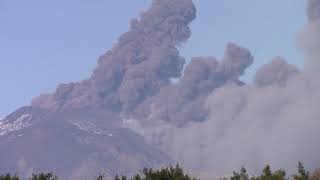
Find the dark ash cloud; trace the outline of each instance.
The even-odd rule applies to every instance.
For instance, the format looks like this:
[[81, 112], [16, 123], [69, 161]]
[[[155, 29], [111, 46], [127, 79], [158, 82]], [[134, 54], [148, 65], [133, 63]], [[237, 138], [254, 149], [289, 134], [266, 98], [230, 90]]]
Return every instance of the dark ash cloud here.
[[[33, 101], [33, 106], [56, 110], [83, 108], [100, 108], [116, 112], [124, 120], [124, 126], [133, 130], [145, 138], [147, 142], [167, 152], [171, 157], [197, 172], [208, 172], [217, 175], [225, 175], [234, 169], [244, 165], [253, 170], [260, 170], [267, 162], [277, 168], [284, 167], [293, 170], [297, 161], [302, 161], [312, 168], [320, 166], [320, 160], [317, 151], [320, 147], [319, 119], [320, 83], [319, 79], [320, 61], [320, 0], [308, 0], [308, 14], [309, 22], [304, 28], [301, 34], [301, 45], [306, 55], [306, 67], [302, 70], [277, 57], [257, 71], [252, 84], [246, 84], [238, 79], [253, 62], [253, 56], [250, 51], [233, 43], [229, 43], [226, 48], [224, 58], [219, 60], [213, 57], [194, 57], [185, 67], [185, 60], [180, 54], [176, 46], [185, 42], [191, 35], [189, 25], [196, 16], [196, 9], [191, 0], [154, 0], [149, 10], [142, 14], [140, 18], [132, 20], [130, 30], [119, 38], [118, 42], [114, 47], [99, 58], [98, 65], [90, 78], [81, 82], [60, 85], [54, 93], [40, 96]], [[178, 83], [171, 83], [171, 78], [179, 78]]]

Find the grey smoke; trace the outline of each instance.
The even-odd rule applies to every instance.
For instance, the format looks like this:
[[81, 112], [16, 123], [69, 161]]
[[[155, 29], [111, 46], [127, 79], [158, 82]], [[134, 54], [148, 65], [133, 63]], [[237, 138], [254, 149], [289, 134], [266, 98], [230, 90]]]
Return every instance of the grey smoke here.
[[[277, 168], [283, 167], [288, 168], [292, 171], [298, 161], [302, 161], [311, 168], [320, 167], [320, 157], [317, 152], [320, 147], [319, 137], [320, 118], [320, 83], [319, 79], [320, 61], [320, 0], [309, 0], [308, 12], [309, 22], [304, 29], [301, 36], [301, 44], [306, 54], [306, 69], [300, 70], [279, 57], [266, 64], [256, 73], [254, 83], [246, 84], [238, 79], [253, 62], [253, 57], [248, 50], [232, 43], [228, 43], [223, 60], [218, 60], [213, 57], [194, 57], [182, 72], [186, 60], [181, 56], [176, 46], [186, 41], [192, 35], [188, 25], [196, 18], [196, 10], [191, 0], [154, 0], [150, 9], [142, 14], [140, 18], [132, 20], [130, 30], [119, 38], [118, 43], [109, 51], [100, 57], [97, 67], [90, 78], [81, 82], [60, 85], [55, 93], [41, 96], [35, 99], [31, 105], [54, 110], [84, 108], [100, 108], [117, 112], [121, 118], [125, 121], [124, 126], [133, 130], [144, 137], [147, 142], [165, 151], [176, 161], [197, 172], [204, 172], [219, 175], [229, 174], [234, 169], [244, 165], [255, 172], [268, 163]], [[179, 78], [178, 83], [171, 83], [171, 78]]]
[[[306, 67], [301, 71], [296, 67], [287, 63], [282, 58], [277, 57], [256, 72], [254, 84], [236, 83], [238, 77], [250, 63], [230, 67], [230, 72], [234, 72], [234, 78], [217, 73], [213, 75], [218, 81], [210, 79], [208, 84], [225, 81], [211, 89], [209, 97], [198, 91], [193, 91], [194, 87], [207, 87], [207, 83], [200, 77], [210, 77], [208, 69], [215, 70], [227, 61], [218, 62], [215, 58], [194, 58], [188, 66], [194, 66], [190, 71], [187, 67], [179, 84], [184, 87], [181, 91], [172, 95], [175, 99], [189, 91], [192, 96], [203, 95], [206, 99], [204, 111], [209, 114], [203, 122], [190, 122], [181, 127], [173, 126], [163, 121], [159, 121], [156, 127], [145, 125], [135, 129], [146, 137], [146, 139], [168, 152], [179, 162], [183, 162], [187, 167], [199, 173], [219, 175], [230, 174], [235, 168], [245, 165], [251, 172], [256, 173], [262, 169], [265, 164], [269, 163], [275, 168], [284, 168], [289, 169], [288, 173], [294, 173], [298, 161], [304, 162], [311, 170], [320, 166], [320, 159], [317, 151], [320, 147], [319, 119], [320, 113], [318, 109], [320, 100], [319, 61], [320, 53], [320, 30], [319, 25], [320, 1], [311, 0], [309, 4], [309, 11], [310, 21], [303, 30], [301, 37], [302, 46], [306, 55]], [[192, 104], [192, 110], [198, 109], [201, 103]], [[192, 83], [186, 86], [182, 85], [186, 82], [196, 82], [198, 86]], [[247, 52], [237, 52], [239, 57]], [[189, 74], [193, 78], [187, 78]], [[164, 106], [158, 106], [157, 110]], [[243, 62], [240, 57], [239, 63]], [[233, 69], [231, 67], [239, 67]]]
[[319, 20], [320, 16], [320, 5], [318, 0], [308, 0], [308, 18], [310, 22]]
[[179, 52], [175, 46], [187, 40], [191, 34], [188, 24], [196, 17], [196, 10], [191, 0], [154, 0], [150, 9], [141, 15], [139, 19], [132, 20], [131, 29], [120, 37], [118, 43], [109, 51], [100, 57], [97, 67], [91, 77], [83, 82], [60, 85], [54, 94], [50, 95], [44, 95], [34, 99], [32, 105], [54, 109], [60, 109], [90, 107], [96, 107], [110, 109], [117, 111], [131, 111], [140, 103], [148, 97], [153, 95], [158, 92], [159, 88], [169, 84], [171, 78], [176, 78], [180, 77], [183, 66], [185, 62], [184, 58], [179, 55]]
[[[149, 10], [142, 14], [140, 18], [132, 20], [130, 30], [119, 38], [118, 43], [109, 51], [100, 57], [97, 67], [90, 78], [79, 83], [62, 84], [57, 89], [55, 93], [43, 95], [33, 100], [32, 105], [38, 107], [59, 110], [71, 108], [102, 108], [115, 111], [129, 116], [133, 116], [142, 119], [147, 119], [152, 109], [157, 109], [158, 115], [152, 118], [157, 119], [164, 119], [168, 121], [174, 121], [174, 124], [183, 124], [189, 121], [202, 121], [206, 118], [207, 114], [203, 107], [205, 98], [211, 91], [227, 82], [234, 82], [242, 85], [239, 78], [253, 61], [253, 57], [248, 50], [231, 43], [227, 45], [224, 59], [220, 62], [212, 58], [193, 58], [191, 62], [186, 68], [183, 76], [181, 77], [185, 59], [179, 55], [179, 52], [175, 46], [187, 40], [190, 36], [191, 32], [188, 26], [196, 16], [196, 9], [191, 0], [185, 0], [163, 1], [155, 0]], [[171, 78], [181, 78], [181, 82], [177, 84], [171, 84]]]
[[146, 101], [137, 109], [136, 113], [139, 119], [152, 119], [153, 121], [162, 120], [170, 122], [179, 126], [186, 124], [187, 122], [198, 121], [202, 121], [206, 120], [207, 112], [204, 107], [206, 97], [215, 89], [223, 85], [228, 82], [233, 82], [237, 84], [243, 84], [239, 79], [246, 67], [250, 66], [253, 61], [253, 57], [248, 50], [231, 43], [229, 43], [226, 48], [225, 52], [225, 56], [221, 62], [217, 61], [215, 58], [211, 57], [206, 58], [202, 57], [193, 58], [185, 69], [184, 74], [178, 83], [163, 87], [158, 94], [150, 98]]
[[275, 57], [270, 63], [263, 66], [258, 70], [255, 76], [255, 78], [254, 83], [259, 86], [267, 86], [274, 85], [285, 86], [289, 78], [293, 76], [294, 75], [299, 73], [299, 70], [293, 65], [288, 64], [283, 58], [279, 57]]

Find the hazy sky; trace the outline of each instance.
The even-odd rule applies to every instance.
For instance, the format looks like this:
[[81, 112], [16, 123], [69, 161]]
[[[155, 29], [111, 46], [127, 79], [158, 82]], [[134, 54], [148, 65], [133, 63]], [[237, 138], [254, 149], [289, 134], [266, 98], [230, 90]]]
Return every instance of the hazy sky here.
[[[137, 16], [150, 5], [151, 0], [21, 0], [0, 0], [0, 80], [1, 84], [0, 103], [0, 117], [4, 116], [21, 106], [28, 105], [32, 97], [39, 95], [40, 93], [53, 91], [57, 84], [64, 82], [76, 81], [88, 77], [95, 66], [97, 58], [114, 44], [121, 33], [127, 30], [130, 19]], [[211, 56], [222, 57], [226, 43], [231, 41], [250, 49], [255, 57], [255, 64], [243, 79], [249, 80], [256, 68], [265, 63], [275, 56], [281, 55], [290, 62], [302, 66], [301, 58], [297, 45], [297, 35], [306, 20], [305, 11], [305, 0], [266, 0], [262, 1], [252, 0], [194, 0], [198, 10], [198, 16], [192, 25], [193, 35], [186, 45], [180, 47], [184, 56], [188, 59], [194, 56]]]

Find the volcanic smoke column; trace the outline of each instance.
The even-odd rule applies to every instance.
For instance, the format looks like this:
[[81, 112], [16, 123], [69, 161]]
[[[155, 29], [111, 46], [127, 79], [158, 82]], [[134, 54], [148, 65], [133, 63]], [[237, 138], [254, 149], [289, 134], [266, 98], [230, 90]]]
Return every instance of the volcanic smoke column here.
[[320, 61], [318, 57], [320, 57], [320, 0], [308, 0], [308, 10], [307, 8], [309, 22], [305, 28], [303, 30], [301, 38], [301, 45], [307, 57], [306, 66], [306, 70], [309, 71], [316, 72], [320, 70]]
[[170, 78], [179, 78], [186, 60], [181, 57], [178, 50], [175, 46], [184, 42], [190, 37], [191, 33], [189, 26], [190, 22], [196, 18], [196, 8], [191, 0], [153, 0], [151, 7], [138, 18], [131, 21], [130, 30], [122, 35], [114, 47], [99, 58], [97, 67], [90, 78], [81, 82], [60, 85], [54, 94], [43, 95], [33, 100], [32, 105], [44, 108], [51, 109], [82, 108], [102, 108], [120, 112], [122, 111], [129, 112], [146, 99], [158, 93], [160, 87], [170, 85]]

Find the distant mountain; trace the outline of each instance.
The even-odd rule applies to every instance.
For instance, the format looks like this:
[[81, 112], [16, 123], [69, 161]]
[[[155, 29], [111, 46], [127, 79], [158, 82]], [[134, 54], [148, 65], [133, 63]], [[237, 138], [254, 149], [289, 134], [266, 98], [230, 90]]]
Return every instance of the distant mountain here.
[[128, 129], [122, 127], [121, 121], [112, 113], [104, 110], [86, 109], [70, 110], [55, 112], [32, 107], [23, 107], [10, 115], [1, 122], [0, 127], [0, 147], [1, 151], [0, 160], [2, 164], [0, 167], [0, 172], [15, 172], [27, 176], [34, 172], [53, 171], [65, 179], [69, 178], [74, 179], [84, 179], [84, 177], [92, 178], [100, 173], [104, 173], [112, 176], [118, 173], [129, 174], [145, 166], [151, 167], [165, 163], [169, 163], [170, 159], [167, 155], [145, 143], [143, 138], [134, 133]]

